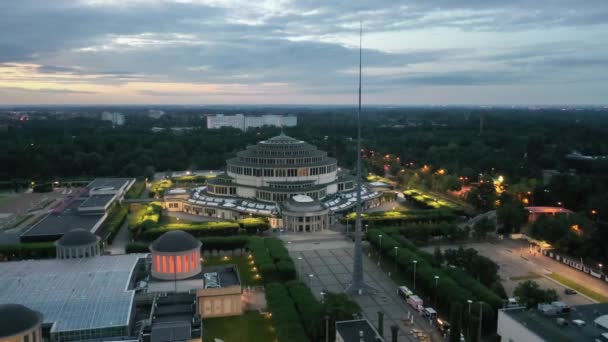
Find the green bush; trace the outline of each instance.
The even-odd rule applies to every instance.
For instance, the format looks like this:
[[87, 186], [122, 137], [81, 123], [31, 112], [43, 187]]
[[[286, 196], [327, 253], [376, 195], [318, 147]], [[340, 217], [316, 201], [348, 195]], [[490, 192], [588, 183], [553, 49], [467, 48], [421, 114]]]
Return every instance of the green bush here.
[[204, 250], [230, 250], [241, 249], [245, 248], [250, 238], [246, 236], [231, 236], [229, 237], [208, 237], [202, 238], [199, 240], [203, 243], [202, 248]]
[[56, 258], [56, 248], [53, 242], [36, 242], [34, 243], [27, 243], [7, 245], [0, 245], [0, 260], [13, 260], [36, 259]]
[[140, 180], [135, 182], [127, 192], [124, 197], [126, 198], [124, 199], [136, 199], [140, 198], [144, 190], [146, 185], [144, 180]]
[[107, 235], [107, 241], [110, 245], [119, 231], [124, 222], [126, 218], [128, 213], [128, 209], [117, 204], [110, 212], [106, 220], [103, 225], [102, 231], [105, 231]]
[[322, 334], [323, 307], [316, 299], [309, 288], [303, 283], [300, 281], [292, 280], [285, 283], [290, 295], [294, 302], [299, 313], [300, 313], [301, 321], [305, 329], [307, 334], [311, 341], [318, 341]]
[[304, 342], [309, 341], [306, 335], [306, 331], [302, 325], [300, 316], [297, 311], [295, 305], [288, 292], [284, 284], [276, 283], [271, 283], [266, 286], [266, 296], [268, 309], [272, 314], [273, 324], [277, 332], [278, 338], [280, 342]]
[[149, 251], [149, 244], [140, 242], [135, 242], [131, 243], [128, 243], [125, 249], [125, 250], [127, 254], [136, 253], [148, 253]]
[[143, 230], [140, 235], [142, 240], [151, 241], [165, 233], [174, 230], [182, 230], [191, 234], [196, 237], [217, 236], [224, 236], [235, 235], [238, 233], [239, 227], [238, 223], [234, 222], [220, 221], [215, 221], [211, 222], [181, 223], [173, 223]]
[[245, 230], [247, 234], [258, 234], [268, 230], [270, 226], [267, 220], [263, 218], [245, 218], [237, 220], [240, 227]]

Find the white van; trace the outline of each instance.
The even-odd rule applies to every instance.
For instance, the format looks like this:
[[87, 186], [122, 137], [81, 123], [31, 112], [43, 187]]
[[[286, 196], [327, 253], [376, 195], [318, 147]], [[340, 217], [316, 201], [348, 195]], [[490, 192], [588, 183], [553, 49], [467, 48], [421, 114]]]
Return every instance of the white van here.
[[431, 307], [425, 307], [422, 313], [423, 317], [427, 318], [431, 320], [435, 320], [437, 317], [437, 312]]
[[404, 299], [405, 300], [407, 300], [411, 295], [412, 297], [413, 293], [410, 289], [405, 286], [399, 286], [398, 289], [398, 295]]

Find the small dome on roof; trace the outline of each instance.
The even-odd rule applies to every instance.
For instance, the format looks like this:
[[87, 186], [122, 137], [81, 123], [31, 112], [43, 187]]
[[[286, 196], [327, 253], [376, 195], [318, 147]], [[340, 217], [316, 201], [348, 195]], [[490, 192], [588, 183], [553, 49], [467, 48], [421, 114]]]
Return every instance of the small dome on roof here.
[[166, 232], [154, 241], [150, 246], [150, 250], [154, 252], [179, 252], [186, 251], [194, 249], [199, 249], [202, 244], [199, 240], [196, 239], [190, 234], [180, 230], [176, 230], [174, 231]]
[[89, 231], [82, 229], [75, 229], [68, 232], [61, 237], [57, 242], [58, 245], [63, 246], [74, 246], [89, 245], [98, 241], [97, 236]]
[[42, 315], [38, 312], [19, 304], [0, 304], [0, 338], [16, 335], [33, 328], [42, 322]]

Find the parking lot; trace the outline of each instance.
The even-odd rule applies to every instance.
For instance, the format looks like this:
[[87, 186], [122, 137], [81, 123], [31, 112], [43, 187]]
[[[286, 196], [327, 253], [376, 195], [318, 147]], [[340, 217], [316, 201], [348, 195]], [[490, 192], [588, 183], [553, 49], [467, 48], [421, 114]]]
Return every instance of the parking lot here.
[[[475, 243], [463, 245], [463, 247], [476, 249], [480, 254], [489, 258], [499, 265], [499, 275], [507, 293], [510, 297], [519, 283], [529, 279], [535, 281], [543, 288], [550, 288], [555, 289], [562, 301], [570, 305], [590, 304], [594, 302], [581, 294], [566, 295], [564, 286], [550, 279], [546, 275], [556, 272], [584, 285], [593, 284], [595, 290], [608, 292], [608, 285], [603, 284], [588, 276], [540, 254], [531, 252], [527, 243], [522, 241], [506, 240], [493, 243]], [[460, 245], [442, 245], [441, 249], [458, 248]], [[435, 247], [422, 248], [432, 253]]]

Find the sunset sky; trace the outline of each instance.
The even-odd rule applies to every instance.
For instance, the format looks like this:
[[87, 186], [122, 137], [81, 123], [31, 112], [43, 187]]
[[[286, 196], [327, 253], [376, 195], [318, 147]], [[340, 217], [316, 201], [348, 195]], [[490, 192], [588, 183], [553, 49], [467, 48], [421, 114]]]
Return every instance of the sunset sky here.
[[211, 0], [48, 0], [7, 0], [0, 3], [0, 104], [351, 104], [356, 103], [359, 20], [363, 23], [364, 34], [363, 69], [364, 104], [608, 104], [608, 0], [413, 0], [409, 1], [387, 0], [364, 1], [338, 0], [267, 0], [263, 1]]

